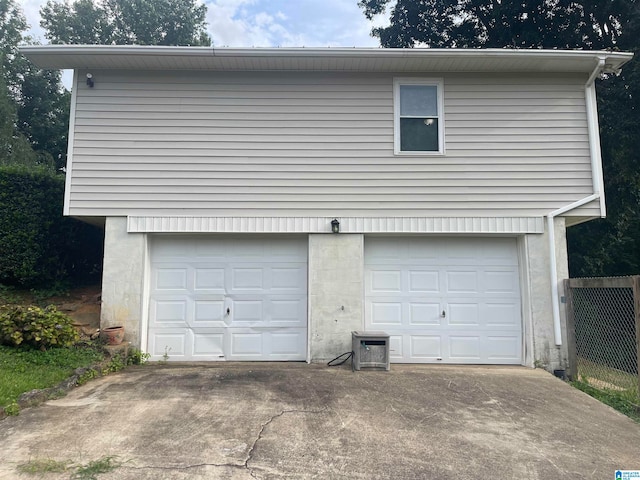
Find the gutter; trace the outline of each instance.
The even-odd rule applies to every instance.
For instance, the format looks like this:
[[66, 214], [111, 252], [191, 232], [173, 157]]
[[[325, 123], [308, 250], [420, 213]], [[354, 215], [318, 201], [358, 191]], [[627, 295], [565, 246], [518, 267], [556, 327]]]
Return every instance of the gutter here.
[[562, 346], [562, 337], [559, 302], [559, 286], [557, 278], [557, 260], [555, 242], [554, 218], [558, 216], [596, 200], [600, 200], [601, 216], [606, 214], [603, 191], [604, 187], [599, 136], [599, 130], [594, 80], [605, 70], [605, 57], [599, 57], [598, 62], [585, 85], [585, 102], [588, 126], [588, 132], [592, 172], [593, 194], [551, 212], [547, 216], [548, 234], [550, 258], [550, 279], [555, 346]]

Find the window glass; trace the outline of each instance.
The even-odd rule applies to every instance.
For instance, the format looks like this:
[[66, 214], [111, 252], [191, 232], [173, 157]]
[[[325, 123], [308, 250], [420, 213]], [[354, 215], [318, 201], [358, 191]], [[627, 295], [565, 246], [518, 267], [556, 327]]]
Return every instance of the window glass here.
[[430, 116], [435, 117], [438, 115], [437, 102], [437, 87], [434, 85], [400, 85], [400, 116]]
[[438, 119], [411, 118], [400, 118], [400, 151], [439, 151]]

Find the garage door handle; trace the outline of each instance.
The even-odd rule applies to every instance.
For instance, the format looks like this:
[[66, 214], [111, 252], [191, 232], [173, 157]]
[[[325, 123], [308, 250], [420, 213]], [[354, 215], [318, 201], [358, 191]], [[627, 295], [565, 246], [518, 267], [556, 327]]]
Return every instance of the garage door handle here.
[[443, 310], [441, 315], [444, 319], [446, 317], [446, 313], [445, 310]]
[[230, 309], [231, 308], [227, 307], [226, 312], [227, 315], [231, 314], [230, 313]]

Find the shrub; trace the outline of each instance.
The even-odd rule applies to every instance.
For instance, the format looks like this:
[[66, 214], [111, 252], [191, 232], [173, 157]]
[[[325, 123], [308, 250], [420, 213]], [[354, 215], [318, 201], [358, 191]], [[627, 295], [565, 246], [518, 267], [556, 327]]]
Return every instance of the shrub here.
[[0, 166], [0, 283], [25, 287], [40, 287], [54, 283], [85, 283], [99, 279], [101, 270], [103, 233], [101, 229], [68, 217], [63, 217], [64, 177], [43, 169], [14, 166]]
[[49, 306], [43, 309], [35, 306], [5, 305], [0, 308], [0, 343], [13, 346], [28, 345], [42, 349], [54, 346], [67, 347], [71, 346], [79, 340], [79, 334], [73, 326], [73, 322], [71, 318], [63, 313], [56, 310], [55, 306]]

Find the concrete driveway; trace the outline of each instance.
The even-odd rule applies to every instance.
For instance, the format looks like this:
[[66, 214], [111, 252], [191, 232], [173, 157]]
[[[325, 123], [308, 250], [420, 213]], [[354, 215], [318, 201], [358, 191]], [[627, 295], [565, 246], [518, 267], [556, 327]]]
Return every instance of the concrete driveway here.
[[[218, 478], [241, 479], [311, 478], [476, 479], [613, 479], [615, 469], [640, 469], [640, 425], [542, 371], [516, 367], [464, 367], [392, 365], [391, 372], [365, 371], [352, 373], [349, 367], [280, 363], [258, 364], [218, 363], [211, 365], [158, 365], [137, 367], [93, 381], [56, 400], [0, 421], [0, 478], [29, 478], [17, 475], [16, 465], [30, 461], [49, 459], [83, 464], [108, 456], [116, 456], [125, 464], [99, 479]], [[42, 474], [36, 478], [70, 478], [68, 474]]]

